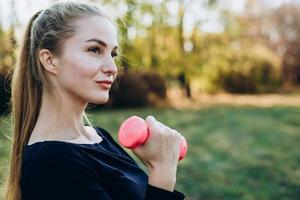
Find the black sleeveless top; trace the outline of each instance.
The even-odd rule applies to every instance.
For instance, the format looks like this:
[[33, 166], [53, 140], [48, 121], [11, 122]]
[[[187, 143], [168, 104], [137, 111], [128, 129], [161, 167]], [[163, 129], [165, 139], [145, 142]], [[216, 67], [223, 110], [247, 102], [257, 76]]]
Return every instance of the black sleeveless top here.
[[100, 143], [90, 144], [79, 144], [61, 141], [48, 141], [38, 142], [26, 146], [22, 158], [21, 183], [21, 188], [22, 200], [120, 200], [181, 200], [185, 198], [184, 194], [175, 190], [172, 192], [148, 184], [148, 176], [129, 155], [111, 136], [107, 131], [99, 127], [94, 127], [97, 132], [103, 139]]

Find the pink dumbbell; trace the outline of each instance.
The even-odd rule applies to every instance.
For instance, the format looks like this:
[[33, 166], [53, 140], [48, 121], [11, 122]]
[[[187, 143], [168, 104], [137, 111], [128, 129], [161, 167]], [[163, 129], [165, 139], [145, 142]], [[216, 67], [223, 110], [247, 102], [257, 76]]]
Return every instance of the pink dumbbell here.
[[[119, 129], [118, 135], [118, 139], [121, 145], [128, 148], [133, 149], [141, 145], [145, 144], [150, 136], [150, 133], [147, 127], [147, 126], [146, 122], [142, 118], [135, 116], [131, 116], [122, 123]], [[185, 156], [187, 152], [187, 143], [185, 139], [186, 138], [183, 138], [180, 144], [180, 151], [179, 160], [183, 159]]]

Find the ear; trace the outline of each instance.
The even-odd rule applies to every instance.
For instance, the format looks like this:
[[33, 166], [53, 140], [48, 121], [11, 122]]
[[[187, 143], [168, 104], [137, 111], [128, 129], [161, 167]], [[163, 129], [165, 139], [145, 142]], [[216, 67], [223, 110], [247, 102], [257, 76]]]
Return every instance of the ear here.
[[39, 52], [39, 59], [45, 69], [52, 74], [57, 75], [58, 71], [57, 65], [57, 61], [56, 58], [54, 58], [53, 54], [47, 49], [41, 49]]

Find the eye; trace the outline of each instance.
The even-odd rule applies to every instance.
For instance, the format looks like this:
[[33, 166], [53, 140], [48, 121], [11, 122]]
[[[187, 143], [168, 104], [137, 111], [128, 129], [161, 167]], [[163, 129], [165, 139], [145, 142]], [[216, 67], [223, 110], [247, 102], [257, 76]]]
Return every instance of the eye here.
[[111, 55], [113, 58], [118, 56], [118, 53], [114, 51], [111, 53]]
[[102, 53], [101, 49], [98, 47], [93, 47], [87, 50], [94, 53], [101, 54]]

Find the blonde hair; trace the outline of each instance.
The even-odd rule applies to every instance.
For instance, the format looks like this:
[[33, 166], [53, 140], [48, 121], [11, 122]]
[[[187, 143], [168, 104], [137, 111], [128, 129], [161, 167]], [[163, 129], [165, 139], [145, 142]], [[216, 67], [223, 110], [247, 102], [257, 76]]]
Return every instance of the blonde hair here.
[[[11, 114], [13, 124], [12, 129], [13, 137], [10, 164], [10, 171], [6, 183], [6, 192], [5, 196], [7, 200], [21, 200], [21, 190], [20, 186], [22, 159], [23, 151], [28, 142], [34, 127], [36, 123], [41, 106], [43, 92], [48, 92], [54, 99], [58, 107], [58, 100], [54, 94], [53, 90], [53, 86], [48, 78], [44, 69], [38, 58], [38, 52], [42, 49], [47, 49], [56, 55], [60, 55], [62, 49], [62, 45], [65, 40], [73, 35], [75, 26], [71, 23], [79, 18], [87, 16], [101, 16], [110, 19], [103, 11], [96, 6], [92, 4], [73, 2], [63, 2], [54, 4], [45, 10], [39, 11], [32, 16], [25, 30], [24, 36], [19, 49], [16, 68], [14, 69], [12, 81]], [[84, 117], [88, 122], [90, 126], [92, 126], [85, 113], [84, 111]]]

